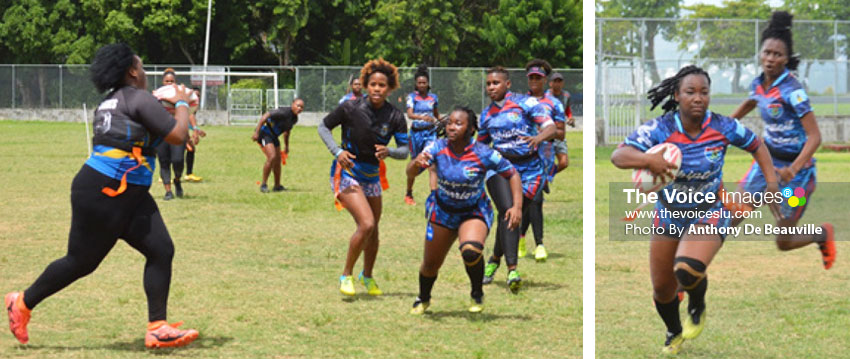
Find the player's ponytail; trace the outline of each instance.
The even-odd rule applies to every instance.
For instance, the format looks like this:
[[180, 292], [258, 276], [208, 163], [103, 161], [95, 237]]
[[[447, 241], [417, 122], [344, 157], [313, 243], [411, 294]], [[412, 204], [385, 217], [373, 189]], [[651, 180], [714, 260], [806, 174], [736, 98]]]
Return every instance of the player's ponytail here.
[[708, 73], [701, 68], [693, 65], [690, 65], [683, 68], [675, 75], [664, 80], [660, 84], [653, 87], [648, 91], [647, 96], [652, 105], [651, 110], [658, 106], [661, 103], [666, 100], [662, 106], [665, 114], [677, 110], [678, 106], [678, 102], [674, 99], [674, 95], [678, 90], [682, 79], [688, 75], [696, 74], [705, 76], [710, 87], [711, 80]]
[[788, 61], [786, 67], [791, 70], [796, 70], [800, 61], [799, 54], [794, 54], [793, 47], [792, 30], [791, 32], [793, 15], [792, 15], [786, 11], [777, 11], [772, 13], [771, 19], [767, 27], [762, 33], [761, 43], [763, 44], [767, 39], [777, 39], [785, 43], [787, 50]]

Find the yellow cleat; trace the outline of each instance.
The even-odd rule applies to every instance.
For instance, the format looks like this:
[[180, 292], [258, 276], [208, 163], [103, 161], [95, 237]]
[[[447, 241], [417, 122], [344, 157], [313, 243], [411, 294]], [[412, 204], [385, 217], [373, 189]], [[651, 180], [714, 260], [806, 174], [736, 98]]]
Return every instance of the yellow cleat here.
[[192, 182], [200, 182], [204, 179], [203, 178], [198, 176], [194, 174], [192, 174], [188, 176]]
[[517, 251], [518, 258], [523, 258], [527, 256], [526, 241], [525, 236], [521, 235], [519, 240], [518, 247], [518, 253]]
[[704, 309], [699, 316], [696, 324], [690, 314], [686, 316], [685, 320], [682, 324], [683, 330], [682, 335], [684, 339], [693, 339], [699, 336], [705, 327], [705, 322], [706, 312]]
[[665, 345], [662, 349], [662, 353], [672, 355], [678, 354], [684, 341], [684, 338], [681, 333], [674, 336], [671, 336], [669, 332], [665, 341]]
[[418, 297], [417, 297], [410, 311], [411, 316], [412, 315], [422, 315], [427, 310], [430, 305], [430, 301], [426, 302], [421, 301]]
[[352, 276], [348, 276], [342, 275], [340, 278], [340, 292], [345, 295], [350, 296], [354, 296], [355, 294], [354, 282]]
[[372, 296], [379, 296], [384, 293], [380, 290], [375, 281], [372, 277], [365, 277], [362, 271], [358, 278], [361, 284], [363, 284], [367, 289], [367, 293]]
[[479, 313], [483, 311], [484, 310], [483, 297], [479, 298], [473, 298], [472, 297], [470, 306], [467, 310], [471, 313]]
[[535, 260], [538, 262], [543, 262], [547, 260], [548, 254], [543, 245], [542, 244], [537, 246], [534, 252]]

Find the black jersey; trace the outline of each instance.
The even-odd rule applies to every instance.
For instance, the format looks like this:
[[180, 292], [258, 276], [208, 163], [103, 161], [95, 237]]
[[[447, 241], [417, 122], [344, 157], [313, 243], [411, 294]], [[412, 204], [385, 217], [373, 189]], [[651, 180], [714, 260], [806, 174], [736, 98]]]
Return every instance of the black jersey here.
[[101, 102], [95, 112], [94, 126], [93, 151], [86, 164], [103, 174], [114, 179], [120, 179], [126, 170], [135, 166], [137, 161], [131, 156], [132, 147], [141, 147], [143, 151], [143, 162], [141, 167], [127, 173], [127, 182], [140, 185], [150, 185], [155, 164], [155, 148], [176, 125], [176, 121], [148, 91], [126, 86], [111, 93]]
[[298, 116], [293, 113], [290, 107], [280, 107], [280, 108], [270, 111], [267, 119], [262, 129], [265, 132], [274, 136], [279, 136], [285, 132], [290, 131], [292, 128], [298, 121]]
[[322, 120], [327, 128], [332, 129], [340, 125], [342, 126], [342, 148], [356, 156], [355, 165], [359, 163], [371, 165], [377, 169], [379, 162], [375, 156], [375, 145], [387, 145], [390, 139], [394, 138], [398, 147], [408, 146], [407, 125], [404, 114], [387, 101], [380, 109], [373, 109], [368, 99], [360, 98], [344, 102]]

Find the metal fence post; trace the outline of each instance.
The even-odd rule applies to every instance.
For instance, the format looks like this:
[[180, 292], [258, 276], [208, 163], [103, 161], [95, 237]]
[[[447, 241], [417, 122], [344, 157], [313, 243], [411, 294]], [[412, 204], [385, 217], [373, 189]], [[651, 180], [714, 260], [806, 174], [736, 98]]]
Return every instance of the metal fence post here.
[[15, 88], [16, 77], [15, 64], [11, 65], [11, 95], [12, 93], [11, 102], [11, 108], [15, 110], [16, 94], [16, 86]]
[[321, 90], [322, 94], [322, 111], [325, 111], [326, 97], [325, 91], [326, 87], [326, 75], [327, 71], [326, 67], [323, 67], [323, 78]]
[[59, 108], [64, 108], [63, 103], [63, 66], [61, 63], [59, 66]]

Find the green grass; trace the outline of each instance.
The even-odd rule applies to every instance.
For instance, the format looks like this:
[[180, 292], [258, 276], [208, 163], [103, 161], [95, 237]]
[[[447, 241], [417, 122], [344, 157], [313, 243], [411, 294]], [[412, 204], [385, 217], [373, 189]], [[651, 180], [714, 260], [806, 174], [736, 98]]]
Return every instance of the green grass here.
[[[328, 358], [548, 358], [581, 356], [581, 157], [581, 133], [569, 133], [571, 167], [558, 177], [544, 205], [549, 262], [542, 264], [523, 258], [519, 265], [527, 287], [518, 295], [511, 295], [504, 285], [505, 271], [497, 273], [498, 282], [485, 288], [486, 312], [474, 316], [466, 313], [469, 289], [459, 252], [451, 250], [436, 284], [430, 314], [413, 318], [407, 313], [418, 291], [417, 277], [426, 226], [422, 206], [410, 207], [402, 203], [405, 161], [387, 161], [391, 187], [385, 194], [383, 218], [380, 225], [382, 242], [375, 275], [386, 295], [379, 298], [367, 297], [361, 285], [354, 300], [344, 300], [338, 291], [338, 279], [354, 224], [347, 212], [334, 211], [327, 179], [331, 158], [313, 128], [295, 128], [288, 165], [284, 167], [283, 182], [291, 191], [261, 195], [257, 185], [264, 156], [250, 139], [249, 127], [207, 127], [208, 136], [199, 147], [196, 170], [205, 182], [185, 184], [186, 198], [162, 202], [163, 187], [155, 182], [150, 191], [157, 200], [176, 247], [168, 319], [199, 329], [202, 337], [185, 349], [158, 352], [180, 357], [275, 358], [305, 357]], [[70, 220], [69, 191], [71, 180], [86, 158], [83, 124], [1, 121], [0, 126], [0, 247], [0, 269], [3, 292], [25, 289], [51, 261], [64, 255]], [[20, 346], [6, 329], [0, 337], [0, 357], [56, 358], [150, 357], [142, 342], [148, 313], [142, 286], [143, 257], [121, 241], [96, 271], [45, 301], [34, 310], [28, 346]], [[428, 180], [421, 176], [414, 189], [417, 200], [424, 202]], [[487, 243], [488, 253], [493, 243], [492, 234]]]
[[[791, 252], [779, 252], [770, 237], [762, 236], [746, 241], [729, 239], [709, 267], [710, 286], [707, 296], [707, 327], [699, 338], [684, 343], [680, 358], [798, 358], [835, 357], [850, 340], [850, 333], [846, 329], [850, 324], [850, 290], [847, 285], [850, 274], [846, 242], [838, 242], [838, 260], [831, 270], [824, 272], [817, 247], [810, 246]], [[596, 358], [659, 357], [665, 329], [653, 306], [648, 260], [648, 241], [609, 241], [608, 182], [628, 182], [630, 171], [616, 169], [610, 162], [611, 147], [596, 148], [596, 177], [601, 180], [596, 183]], [[828, 182], [846, 182], [850, 164], [848, 153], [821, 152], [816, 154], [818, 161], [818, 188], [801, 223], [818, 223], [828, 219], [837, 225], [838, 240], [844, 239], [849, 228], [846, 222], [849, 183], [828, 184]], [[724, 169], [724, 178], [728, 181], [736, 181], [743, 176], [751, 161], [751, 155], [736, 149], [730, 149]]]

